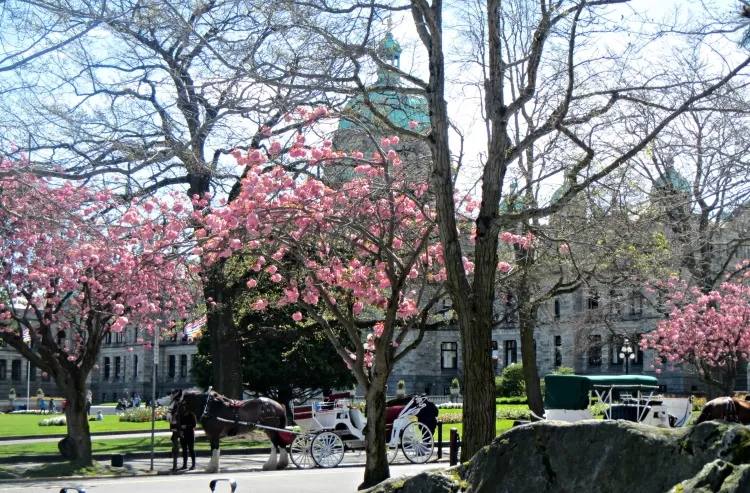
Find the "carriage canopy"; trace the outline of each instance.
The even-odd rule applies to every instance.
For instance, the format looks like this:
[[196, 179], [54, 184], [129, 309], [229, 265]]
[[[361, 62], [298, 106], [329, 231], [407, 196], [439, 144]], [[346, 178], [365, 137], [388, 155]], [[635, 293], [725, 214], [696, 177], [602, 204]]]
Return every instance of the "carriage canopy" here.
[[614, 376], [604, 375], [600, 376], [590, 375], [560, 375], [553, 374], [545, 376], [545, 393], [544, 404], [546, 409], [571, 409], [578, 410], [587, 408], [589, 404], [589, 392], [607, 386], [616, 386], [624, 391], [629, 387], [636, 389], [643, 387], [654, 389], [658, 387], [657, 378], [646, 376]]

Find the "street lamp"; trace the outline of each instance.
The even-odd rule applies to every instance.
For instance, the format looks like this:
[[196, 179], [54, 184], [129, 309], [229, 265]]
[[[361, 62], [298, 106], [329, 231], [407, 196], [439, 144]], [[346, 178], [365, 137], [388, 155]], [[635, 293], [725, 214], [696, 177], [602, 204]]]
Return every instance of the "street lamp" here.
[[625, 369], [626, 375], [629, 375], [629, 370], [630, 360], [634, 360], [636, 355], [635, 354], [628, 338], [624, 338], [624, 343], [619, 356], [623, 361], [624, 359]]

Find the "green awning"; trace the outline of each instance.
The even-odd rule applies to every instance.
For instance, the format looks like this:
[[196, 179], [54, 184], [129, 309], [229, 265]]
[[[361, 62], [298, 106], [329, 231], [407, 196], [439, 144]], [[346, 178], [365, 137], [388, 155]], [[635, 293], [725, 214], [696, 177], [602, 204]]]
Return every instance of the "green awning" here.
[[589, 401], [588, 396], [590, 391], [594, 390], [596, 386], [609, 386], [613, 385], [624, 387], [628, 386], [636, 390], [641, 386], [658, 387], [657, 378], [647, 376], [610, 376], [604, 375], [600, 376], [592, 375], [557, 375], [553, 374], [545, 376], [545, 396], [544, 403], [546, 409], [586, 409]]

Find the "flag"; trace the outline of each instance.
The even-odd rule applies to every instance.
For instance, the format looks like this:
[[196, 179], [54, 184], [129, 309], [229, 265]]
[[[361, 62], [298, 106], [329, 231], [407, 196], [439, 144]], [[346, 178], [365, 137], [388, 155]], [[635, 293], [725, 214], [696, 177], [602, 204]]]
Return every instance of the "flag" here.
[[202, 327], [206, 324], [207, 320], [207, 315], [203, 315], [203, 316], [186, 325], [184, 331], [185, 337], [190, 338], [194, 338], [199, 337]]
[[28, 328], [23, 328], [22, 331], [23, 342], [27, 343], [31, 341], [31, 339], [30, 332]]

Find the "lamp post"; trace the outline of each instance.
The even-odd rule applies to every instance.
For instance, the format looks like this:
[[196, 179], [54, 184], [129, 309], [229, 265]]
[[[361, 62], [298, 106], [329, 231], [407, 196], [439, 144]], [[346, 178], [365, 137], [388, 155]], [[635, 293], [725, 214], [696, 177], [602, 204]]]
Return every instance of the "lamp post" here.
[[624, 338], [624, 343], [619, 356], [624, 362], [626, 375], [629, 375], [629, 369], [630, 361], [635, 359], [635, 354], [628, 338]]

